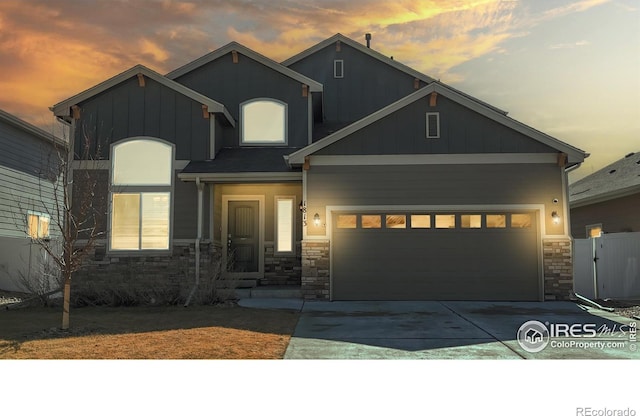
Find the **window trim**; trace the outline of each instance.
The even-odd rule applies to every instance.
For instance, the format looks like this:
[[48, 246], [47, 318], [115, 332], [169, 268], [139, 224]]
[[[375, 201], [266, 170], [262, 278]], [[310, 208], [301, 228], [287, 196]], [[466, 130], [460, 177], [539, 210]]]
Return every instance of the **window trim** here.
[[[294, 196], [285, 195], [283, 196], [275, 196], [274, 201], [274, 254], [281, 255], [295, 255], [296, 253], [296, 197]], [[291, 250], [284, 251], [279, 249], [279, 206], [278, 204], [280, 200], [291, 201]]]
[[[107, 252], [119, 255], [164, 255], [172, 252], [173, 244], [174, 206], [176, 167], [176, 163], [175, 156], [176, 148], [175, 144], [155, 137], [145, 136], [135, 136], [115, 142], [111, 144], [109, 166], [109, 184], [108, 215]], [[169, 193], [169, 208], [168, 219], [169, 223], [168, 238], [168, 247], [165, 249], [154, 249], [142, 248], [142, 232], [139, 236], [139, 249], [115, 249], [112, 247], [113, 219], [113, 198], [115, 194], [135, 194], [141, 197], [145, 193]], [[136, 140], [144, 140], [159, 143], [170, 146], [171, 150], [170, 185], [113, 185], [115, 154], [114, 150], [119, 145]], [[141, 228], [142, 220], [141, 216], [139, 225]]]
[[[589, 224], [585, 226], [586, 236], [586, 238], [597, 238], [601, 237], [604, 233], [604, 229], [603, 228], [602, 223], [596, 223], [594, 224]], [[595, 228], [599, 228], [600, 230], [600, 236], [598, 237], [593, 237], [590, 235], [590, 231]]]
[[[274, 98], [264, 97], [257, 97], [240, 103], [239, 108], [239, 143], [241, 147], [248, 146], [246, 147], [255, 146], [288, 146], [288, 104], [285, 102]], [[281, 105], [284, 109], [284, 140], [276, 142], [264, 141], [245, 141], [244, 136], [244, 107], [247, 105], [256, 102], [272, 102]]]
[[[27, 227], [26, 233], [28, 238], [32, 240], [42, 240], [46, 241], [51, 239], [51, 216], [48, 214], [36, 211], [28, 210], [27, 215], [26, 223]], [[29, 221], [31, 216], [37, 217], [36, 236], [31, 235], [30, 230], [30, 223]], [[41, 229], [41, 219], [45, 218], [48, 220], [47, 235], [39, 236]]]
[[[337, 79], [343, 79], [344, 77], [344, 60], [340, 59], [336, 59], [335, 61], [334, 59], [334, 78]], [[340, 71], [337, 71], [339, 67]]]
[[[439, 139], [440, 137], [441, 130], [440, 129], [440, 123], [439, 112], [427, 112], [426, 115], [426, 135], [425, 135], [427, 139]], [[430, 135], [430, 116], [435, 116], [436, 124], [436, 135]]]

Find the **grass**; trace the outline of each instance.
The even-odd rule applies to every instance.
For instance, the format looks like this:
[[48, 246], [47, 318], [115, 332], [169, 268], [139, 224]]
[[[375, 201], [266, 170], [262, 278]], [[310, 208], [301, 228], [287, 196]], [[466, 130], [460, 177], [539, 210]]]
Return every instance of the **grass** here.
[[298, 313], [287, 311], [251, 309], [234, 306], [155, 307], [85, 307], [71, 310], [71, 328], [67, 331], [60, 331], [61, 308], [32, 307], [20, 309], [0, 310], [0, 359], [282, 359], [298, 319]]

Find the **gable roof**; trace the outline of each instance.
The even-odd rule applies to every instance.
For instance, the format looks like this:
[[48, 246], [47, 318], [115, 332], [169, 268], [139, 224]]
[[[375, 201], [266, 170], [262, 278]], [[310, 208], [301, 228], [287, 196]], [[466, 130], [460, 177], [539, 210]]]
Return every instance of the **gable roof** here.
[[220, 103], [166, 77], [144, 66], [139, 64], [101, 83], [59, 103], [49, 109], [53, 112], [55, 116], [64, 119], [69, 117], [71, 107], [78, 104], [119, 84], [139, 74], [141, 74], [195, 101], [207, 106], [210, 113], [218, 113], [223, 114], [231, 126], [235, 126], [235, 121], [223, 104]]
[[568, 155], [569, 166], [581, 163], [588, 155], [583, 151], [530, 127], [484, 105], [438, 82], [434, 82], [378, 111], [373, 113], [326, 137], [304, 148], [289, 155], [288, 164], [304, 164], [304, 158], [320, 150], [385, 117], [430, 94], [435, 92], [490, 119], [529, 137]]
[[215, 60], [233, 51], [236, 51], [278, 72], [303, 84], [308, 85], [311, 92], [322, 92], [323, 88], [322, 84], [309, 78], [258, 53], [236, 42], [230, 42], [230, 43], [166, 74], [166, 78], [175, 79]]
[[569, 189], [570, 199], [570, 206], [573, 208], [605, 201], [637, 193], [640, 193], [640, 152], [636, 152], [628, 154], [623, 158], [570, 185]]
[[0, 109], [0, 121], [2, 121], [9, 125], [28, 133], [37, 138], [50, 143], [67, 147], [68, 143], [64, 140], [53, 135], [11, 114]]
[[333, 36], [305, 50], [282, 62], [282, 65], [287, 67], [313, 54], [338, 41], [348, 45], [380, 61], [427, 83], [430, 83], [436, 80], [418, 71], [388, 57], [362, 44], [339, 33], [338, 33]]
[[[282, 62], [282, 64], [288, 67], [305, 58], [339, 41], [348, 45], [357, 50], [394, 68], [418, 79], [428, 84], [436, 81], [444, 85], [446, 85], [433, 78], [412, 68], [382, 54], [358, 42], [339, 33], [309, 48]], [[466, 94], [449, 86], [447, 87], [468, 98], [507, 116], [507, 112]]]

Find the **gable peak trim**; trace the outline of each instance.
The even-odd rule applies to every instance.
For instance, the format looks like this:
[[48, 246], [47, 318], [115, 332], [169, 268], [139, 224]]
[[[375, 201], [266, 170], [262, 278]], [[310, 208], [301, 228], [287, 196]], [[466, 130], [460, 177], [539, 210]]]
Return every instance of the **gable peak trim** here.
[[240, 59], [239, 55], [243, 55], [284, 75], [292, 79], [300, 82], [309, 85], [311, 92], [322, 92], [323, 88], [322, 84], [295, 71], [255, 51], [237, 42], [233, 41], [225, 45], [198, 58], [164, 75], [169, 79], [174, 80], [226, 55], [231, 53], [233, 64], [238, 63]]
[[537, 130], [511, 118], [505, 114], [447, 86], [434, 81], [425, 87], [381, 109], [308, 146], [289, 155], [287, 162], [291, 165], [303, 163], [304, 157], [309, 156], [318, 151], [391, 114], [433, 93], [443, 96], [481, 115], [501, 124], [567, 155], [567, 164], [571, 165], [583, 162], [588, 155], [583, 151]]
[[426, 75], [383, 54], [340, 33], [338, 33], [324, 40], [283, 61], [282, 65], [288, 67], [301, 60], [333, 44], [337, 45], [347, 45], [352, 47], [357, 50], [378, 60], [418, 79], [428, 84], [435, 81], [435, 79]]
[[206, 105], [210, 112], [223, 114], [230, 125], [235, 127], [235, 121], [224, 105], [166, 77], [140, 64], [138, 64], [102, 82], [51, 107], [51, 110], [57, 118], [67, 119], [73, 111], [73, 107], [84, 101], [132, 78], [137, 78], [139, 86], [141, 82], [140, 79], [145, 77], [155, 81], [203, 105]]

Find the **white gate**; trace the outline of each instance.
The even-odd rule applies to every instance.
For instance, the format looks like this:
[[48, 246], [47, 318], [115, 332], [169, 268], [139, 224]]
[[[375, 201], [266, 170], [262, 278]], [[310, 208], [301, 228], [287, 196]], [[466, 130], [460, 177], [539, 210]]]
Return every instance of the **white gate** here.
[[640, 298], [640, 232], [629, 233], [603, 234], [600, 238], [578, 239], [574, 241], [574, 291], [582, 295], [594, 299], [600, 299], [611, 298], [615, 299]]

